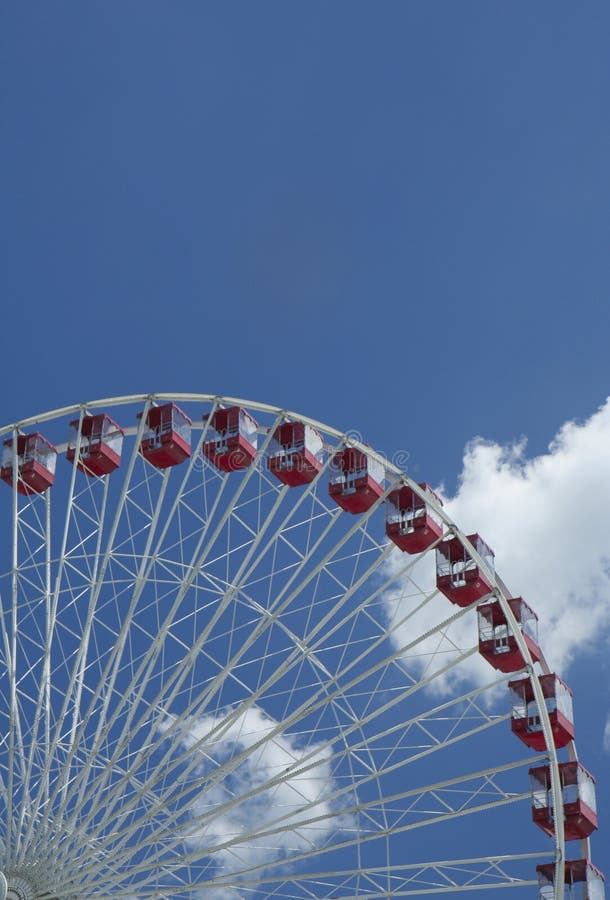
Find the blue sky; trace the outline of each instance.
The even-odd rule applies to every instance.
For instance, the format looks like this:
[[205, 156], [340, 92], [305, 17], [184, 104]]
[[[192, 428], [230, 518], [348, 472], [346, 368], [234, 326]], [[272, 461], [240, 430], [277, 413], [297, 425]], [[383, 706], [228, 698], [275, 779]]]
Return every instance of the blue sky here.
[[[478, 434], [503, 446], [527, 436], [526, 456], [539, 457], [566, 420], [587, 421], [609, 394], [610, 83], [609, 6], [602, 2], [404, 2], [194, 2], [0, 2], [0, 272], [5, 423], [80, 400], [143, 391], [197, 391], [249, 397], [295, 409], [342, 429], [353, 429], [388, 455], [407, 450], [411, 474], [455, 492], [465, 444]], [[598, 749], [609, 704], [600, 643], [591, 657], [596, 687], [584, 662], [571, 665], [583, 729], [599, 768], [609, 760]], [[610, 870], [598, 839], [595, 860]]]

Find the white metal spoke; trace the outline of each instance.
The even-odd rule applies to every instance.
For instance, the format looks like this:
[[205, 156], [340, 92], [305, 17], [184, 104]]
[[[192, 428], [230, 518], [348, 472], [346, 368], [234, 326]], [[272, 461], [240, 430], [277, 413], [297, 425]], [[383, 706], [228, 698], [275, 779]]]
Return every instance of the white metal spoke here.
[[[222, 727], [225, 730], [230, 727], [236, 716], [243, 713], [248, 707], [253, 705], [262, 694], [288, 673], [301, 659], [304, 652], [304, 645], [301, 641], [297, 648], [285, 662], [275, 670], [270, 680], [257, 691], [251, 693], [248, 699], [240, 705], [239, 713], [235, 712], [223, 722]], [[329, 694], [329, 687], [325, 686], [309, 697], [307, 703], [297, 710], [289, 720], [285, 720], [282, 724], [282, 728], [295, 726], [303, 717], [324, 706], [330, 701], [342, 695], [346, 689], [333, 685]], [[185, 761], [185, 757], [179, 757], [170, 762], [170, 750], [162, 762], [162, 770], [165, 776], [173, 770], [178, 770], [181, 764]], [[414, 690], [429, 684], [437, 677], [452, 668], [455, 663], [452, 662], [437, 673], [409, 690], [409, 695]], [[159, 737], [155, 742], [152, 736], [144, 742], [147, 748], [146, 759], [164, 742]], [[464, 615], [463, 609], [455, 614], [433, 631], [439, 631], [448, 624]], [[379, 639], [376, 644], [371, 647], [367, 647], [363, 654], [354, 662], [350, 668], [363, 661], [366, 656], [379, 645]], [[192, 768], [197, 766], [197, 758], [191, 753], [191, 765], [187, 766], [182, 775], [189, 775]], [[362, 680], [371, 674], [368, 670], [357, 677], [353, 683], [347, 684], [349, 688], [354, 687]], [[263, 621], [263, 628], [276, 620], [278, 613], [271, 613]], [[175, 722], [179, 723], [185, 721], [192, 712], [192, 708], [187, 708]], [[227, 671], [235, 666], [239, 660], [237, 656], [230, 661], [222, 675], [226, 678]], [[341, 606], [349, 597], [351, 592], [347, 591], [342, 598]], [[243, 756], [233, 760], [233, 768], [237, 767]], [[106, 809], [104, 821], [108, 818], [111, 812], [105, 803]], [[123, 804], [124, 813], [129, 812], [129, 804]], [[158, 706], [161, 701], [156, 697], [152, 707]], [[209, 632], [206, 632], [199, 643], [203, 644]], [[384, 668], [387, 661], [383, 661], [377, 668]], [[408, 647], [395, 653], [394, 657], [405, 651]], [[151, 788], [157, 776], [153, 775], [151, 781]], [[364, 599], [362, 606], [367, 606], [368, 599]], [[190, 750], [197, 750], [197, 743]], [[142, 757], [138, 757], [138, 763], [142, 763]], [[218, 778], [224, 777], [224, 771], [222, 776], [218, 772]], [[197, 698], [196, 706], [201, 700]], [[347, 729], [345, 733], [349, 733], [351, 729]], [[125, 840], [130, 836], [126, 833]], [[315, 644], [312, 649], [312, 654], [315, 649]], [[183, 667], [186, 671], [186, 662]], [[201, 649], [196, 646], [195, 650]], [[344, 673], [348, 672], [345, 667]], [[354, 590], [359, 586], [355, 585]]]

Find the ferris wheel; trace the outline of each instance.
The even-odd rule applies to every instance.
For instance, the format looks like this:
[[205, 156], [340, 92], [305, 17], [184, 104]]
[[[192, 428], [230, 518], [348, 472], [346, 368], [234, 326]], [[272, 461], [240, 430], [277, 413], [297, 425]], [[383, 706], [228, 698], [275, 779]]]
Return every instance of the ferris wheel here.
[[11, 900], [206, 898], [213, 900], [386, 898], [514, 888], [514, 896], [563, 897], [564, 881], [575, 896], [602, 897], [602, 876], [589, 860], [589, 835], [596, 826], [593, 779], [576, 758], [570, 688], [545, 665], [532, 607], [509, 592], [494, 571], [493, 552], [479, 535], [463, 535], [428, 485], [416, 483], [364, 443], [306, 417], [258, 403], [206, 395], [155, 395], [102, 400], [50, 412], [4, 428], [1, 476], [0, 679], [0, 894]]

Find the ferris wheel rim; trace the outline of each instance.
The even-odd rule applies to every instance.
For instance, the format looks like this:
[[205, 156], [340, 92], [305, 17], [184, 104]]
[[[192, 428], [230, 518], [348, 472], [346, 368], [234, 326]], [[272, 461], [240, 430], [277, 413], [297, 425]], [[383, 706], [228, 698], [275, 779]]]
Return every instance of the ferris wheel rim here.
[[[155, 394], [139, 394], [98, 400], [57, 409], [0, 428], [0, 436], [17, 433], [24, 428], [76, 413], [81, 415], [86, 411], [137, 403], [152, 404], [159, 402], [208, 403], [216, 405], [224, 403], [240, 406], [280, 418], [299, 420], [319, 430], [343, 444], [354, 447], [369, 454], [383, 464], [387, 472], [396, 478], [396, 483], [408, 484], [416, 493], [420, 492], [419, 485], [405, 472], [354, 436], [330, 427], [316, 420], [290, 410], [245, 399], [208, 394], [159, 393]], [[532, 675], [534, 667], [529, 648], [523, 638], [508, 602], [509, 594], [505, 586], [484, 558], [480, 557], [476, 548], [442, 508], [432, 499], [431, 503], [449, 531], [457, 537], [490, 580], [494, 594], [500, 602], [526, 663], [527, 672]], [[544, 703], [540, 704], [543, 730], [546, 738], [554, 788], [555, 809], [563, 808], [557, 766], [557, 756], [552, 739], [551, 727]], [[556, 848], [564, 847], [563, 828], [563, 817], [558, 817], [556, 840]], [[558, 858], [556, 888], [561, 886], [563, 875]], [[532, 685], [537, 689], [536, 679], [532, 678]], [[559, 859], [559, 848], [556, 855]]]

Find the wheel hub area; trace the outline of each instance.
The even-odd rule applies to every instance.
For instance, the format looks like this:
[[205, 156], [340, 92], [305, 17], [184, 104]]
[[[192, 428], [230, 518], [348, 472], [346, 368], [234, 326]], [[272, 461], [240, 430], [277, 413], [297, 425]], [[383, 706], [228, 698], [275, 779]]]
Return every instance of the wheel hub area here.
[[19, 877], [10, 877], [7, 881], [7, 889], [6, 900], [34, 900], [35, 894], [34, 889], [30, 882], [23, 878]]
[[0, 900], [36, 900], [38, 892], [32, 881], [18, 874], [8, 874], [0, 873]]

